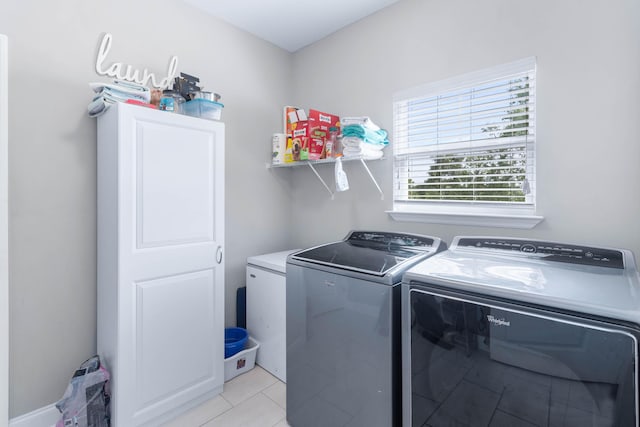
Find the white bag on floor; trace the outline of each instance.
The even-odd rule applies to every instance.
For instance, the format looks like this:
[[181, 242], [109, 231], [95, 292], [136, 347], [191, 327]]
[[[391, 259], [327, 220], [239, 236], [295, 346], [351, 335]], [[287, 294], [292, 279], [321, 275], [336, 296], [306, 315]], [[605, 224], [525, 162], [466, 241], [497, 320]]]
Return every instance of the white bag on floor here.
[[81, 364], [80, 368], [76, 370], [61, 400], [56, 403], [56, 407], [62, 414], [61, 419], [57, 422], [56, 427], [109, 427], [110, 423], [109, 402], [110, 398], [109, 387], [110, 376], [107, 370], [101, 365], [99, 356], [94, 356]]

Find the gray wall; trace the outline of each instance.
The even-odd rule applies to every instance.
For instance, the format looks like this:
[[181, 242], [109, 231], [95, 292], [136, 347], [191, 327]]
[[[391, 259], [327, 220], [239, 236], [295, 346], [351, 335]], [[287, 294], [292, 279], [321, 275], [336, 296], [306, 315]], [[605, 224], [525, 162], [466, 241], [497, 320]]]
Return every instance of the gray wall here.
[[171, 56], [178, 55], [180, 71], [199, 76], [206, 87], [222, 94], [225, 107], [222, 117], [227, 124], [226, 155], [226, 276], [227, 324], [235, 325], [235, 288], [244, 284], [244, 268], [246, 256], [288, 248], [287, 226], [290, 222], [290, 203], [287, 176], [275, 175], [264, 167], [270, 153], [270, 135], [281, 128], [281, 107], [290, 100], [291, 54], [213, 18], [208, 18], [179, 0], [103, 1], [66, 0], [53, 3], [42, 0], [8, 0], [0, 14], [0, 31], [8, 36], [10, 47], [9, 69], [10, 263], [10, 418], [58, 401], [77, 365], [96, 352], [96, 121], [86, 115], [86, 106], [92, 97], [88, 82], [109, 80], [94, 73], [97, 48], [103, 32], [113, 33], [113, 44], [106, 63], [120, 62], [164, 76]]
[[[75, 366], [95, 352], [95, 122], [84, 113], [91, 94], [86, 83], [98, 80], [92, 67], [101, 33], [112, 32], [115, 41], [108, 59], [163, 73], [172, 54], [180, 58], [179, 70], [200, 76], [207, 87], [220, 92], [226, 105], [222, 118], [227, 124], [227, 195], [226, 199], [227, 325], [235, 324], [235, 289], [243, 283], [246, 256], [339, 239], [351, 228], [394, 229], [438, 235], [446, 239], [464, 233], [524, 236], [624, 247], [640, 252], [640, 200], [638, 196], [640, 145], [635, 134], [640, 108], [636, 99], [640, 88], [639, 7], [637, 0], [588, 1], [568, 0], [479, 0], [404, 0], [292, 55], [212, 18], [204, 17], [179, 0], [90, 2], [69, 0], [54, 5], [42, 0], [10, 0], [0, 15], [0, 30], [10, 38], [10, 352], [10, 417], [14, 417], [58, 400]], [[281, 127], [281, 105], [294, 104], [344, 115], [368, 115], [385, 128], [392, 129], [391, 97], [394, 91], [532, 55], [538, 56], [538, 209], [546, 220], [532, 231], [462, 227], [396, 222], [383, 212], [391, 208], [391, 148], [385, 160], [369, 163], [385, 192], [383, 201], [359, 164], [345, 163], [352, 189], [331, 200], [308, 168], [267, 170], [264, 166], [269, 157], [270, 135]], [[324, 165], [319, 171], [332, 183], [333, 168]]]
[[[537, 157], [538, 211], [546, 220], [531, 230], [452, 226], [393, 221], [384, 211], [392, 208], [392, 148], [388, 146], [385, 160], [369, 163], [386, 194], [383, 201], [359, 164], [344, 164], [352, 189], [331, 201], [315, 177], [307, 169], [296, 169], [293, 178], [294, 245], [306, 246], [341, 237], [352, 227], [411, 231], [440, 236], [448, 240], [459, 234], [522, 236], [627, 248], [640, 255], [640, 178], [638, 133], [640, 80], [640, 3], [636, 0], [591, 1], [565, 0], [541, 0], [532, 2], [521, 0], [404, 0], [305, 49], [294, 56], [295, 103], [342, 115], [369, 115], [381, 126], [392, 131], [392, 96], [395, 91], [531, 56], [537, 56]], [[333, 167], [324, 166], [322, 174], [332, 181]]]

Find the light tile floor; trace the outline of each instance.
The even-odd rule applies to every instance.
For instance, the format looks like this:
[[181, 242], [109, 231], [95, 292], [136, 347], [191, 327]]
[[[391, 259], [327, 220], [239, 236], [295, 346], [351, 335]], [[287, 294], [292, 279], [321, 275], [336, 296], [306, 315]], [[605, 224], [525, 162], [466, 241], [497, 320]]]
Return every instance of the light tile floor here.
[[180, 416], [163, 427], [288, 427], [286, 420], [286, 385], [256, 364], [255, 368], [234, 378], [225, 384], [221, 394]]

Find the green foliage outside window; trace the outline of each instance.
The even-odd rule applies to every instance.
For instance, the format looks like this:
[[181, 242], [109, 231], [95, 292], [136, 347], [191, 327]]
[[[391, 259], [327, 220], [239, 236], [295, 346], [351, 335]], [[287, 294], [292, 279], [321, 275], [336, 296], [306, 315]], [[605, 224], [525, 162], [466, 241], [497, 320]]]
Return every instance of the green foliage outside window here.
[[[429, 167], [428, 178], [421, 183], [417, 183], [408, 178], [408, 199], [413, 200], [422, 200], [506, 202], [524, 202], [526, 194], [523, 190], [527, 166], [526, 147], [522, 146], [515, 147], [511, 146], [476, 152], [447, 155], [438, 154], [434, 158], [434, 163]], [[511, 107], [502, 119], [507, 124], [501, 127], [493, 126], [482, 128], [482, 132], [487, 133], [488, 138], [510, 138], [529, 135], [529, 110], [528, 103], [529, 95], [527, 77], [512, 82], [509, 92], [514, 92]]]

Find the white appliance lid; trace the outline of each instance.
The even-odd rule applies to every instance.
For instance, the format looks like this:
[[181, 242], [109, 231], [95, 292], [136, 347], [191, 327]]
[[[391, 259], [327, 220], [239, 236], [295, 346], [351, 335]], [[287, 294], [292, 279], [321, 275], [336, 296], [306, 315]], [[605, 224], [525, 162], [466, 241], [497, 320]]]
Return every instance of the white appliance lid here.
[[249, 257], [247, 259], [247, 264], [260, 267], [282, 273], [286, 273], [286, 261], [289, 254], [299, 251], [301, 249], [292, 249], [294, 250], [289, 250], [272, 253], [265, 254]]
[[487, 295], [623, 320], [640, 324], [640, 282], [631, 251], [619, 250], [624, 258], [624, 268], [614, 268], [546, 260], [544, 255], [513, 253], [495, 249], [458, 247], [456, 238], [450, 250], [438, 254], [414, 266], [404, 274], [404, 283], [420, 282]]

